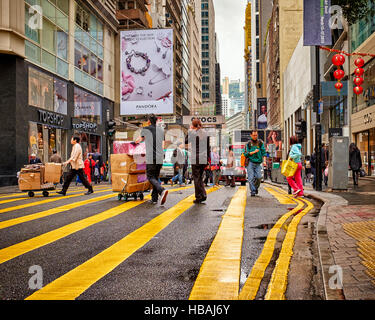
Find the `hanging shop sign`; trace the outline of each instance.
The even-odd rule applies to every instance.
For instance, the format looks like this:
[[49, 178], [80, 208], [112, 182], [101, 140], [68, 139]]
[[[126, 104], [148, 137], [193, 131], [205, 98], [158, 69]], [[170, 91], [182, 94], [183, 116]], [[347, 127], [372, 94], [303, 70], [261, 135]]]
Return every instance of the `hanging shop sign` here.
[[214, 125], [223, 124], [224, 122], [224, 116], [220, 115], [216, 116], [183, 116], [183, 124], [186, 125], [190, 125], [194, 119], [199, 119], [201, 122], [203, 126], [208, 125]]
[[87, 132], [96, 133], [97, 129], [97, 125], [96, 123], [83, 121], [84, 120], [73, 119], [72, 122], [72, 128], [75, 130]]
[[120, 115], [134, 115], [149, 114], [153, 113], [158, 115], [174, 113], [173, 94], [174, 83], [173, 78], [174, 71], [173, 46], [173, 28], [166, 28], [164, 29], [130, 30], [120, 31], [120, 37], [121, 41], [120, 50], [121, 93]]
[[63, 126], [65, 122], [64, 121], [64, 116], [59, 114], [47, 111], [42, 110], [38, 110], [39, 122], [46, 124], [58, 126]]
[[331, 16], [330, 12], [331, 0], [304, 0], [303, 16], [304, 30], [304, 46], [311, 46], [332, 45], [331, 30], [329, 24]]

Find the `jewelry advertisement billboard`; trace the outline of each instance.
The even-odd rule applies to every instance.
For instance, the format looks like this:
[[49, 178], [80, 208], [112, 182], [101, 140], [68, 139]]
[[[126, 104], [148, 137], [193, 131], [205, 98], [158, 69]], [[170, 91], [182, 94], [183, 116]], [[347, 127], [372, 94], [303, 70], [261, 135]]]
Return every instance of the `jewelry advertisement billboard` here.
[[150, 29], [148, 30], [131, 30], [121, 31], [121, 93], [121, 102], [120, 115], [162, 114], [173, 114], [173, 29]]

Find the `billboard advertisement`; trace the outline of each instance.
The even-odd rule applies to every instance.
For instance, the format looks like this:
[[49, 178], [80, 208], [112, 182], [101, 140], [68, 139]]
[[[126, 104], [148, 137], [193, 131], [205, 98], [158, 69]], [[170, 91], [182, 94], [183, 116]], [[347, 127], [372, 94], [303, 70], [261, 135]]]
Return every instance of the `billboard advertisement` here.
[[267, 130], [265, 139], [266, 138], [265, 142], [266, 146], [266, 150], [270, 153], [270, 156], [275, 157], [276, 157], [278, 151], [282, 151], [283, 147], [282, 141], [281, 132], [280, 130]]
[[261, 130], [264, 129], [266, 129], [268, 125], [267, 120], [267, 99], [265, 98], [258, 98], [257, 101], [257, 128]]
[[156, 114], [174, 114], [173, 99], [173, 29], [168, 28], [166, 29], [128, 30], [120, 32], [121, 43], [120, 48], [121, 96], [120, 111], [120, 115], [140, 115], [153, 113]]
[[304, 46], [311, 46], [332, 45], [331, 29], [329, 24], [331, 16], [330, 12], [331, 0], [304, 0], [304, 15], [303, 19], [304, 27]]

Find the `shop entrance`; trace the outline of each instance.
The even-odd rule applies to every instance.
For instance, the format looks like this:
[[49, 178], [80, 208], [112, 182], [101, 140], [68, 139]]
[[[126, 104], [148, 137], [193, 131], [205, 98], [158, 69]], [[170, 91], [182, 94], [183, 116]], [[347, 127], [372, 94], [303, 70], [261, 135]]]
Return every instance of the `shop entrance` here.
[[361, 153], [363, 167], [369, 176], [375, 176], [375, 128], [365, 131], [356, 134], [356, 143]]
[[50, 126], [33, 122], [29, 122], [29, 141], [28, 156], [34, 153], [44, 163], [49, 162], [54, 150], [55, 149], [62, 159], [62, 161], [66, 161], [67, 147], [67, 131], [63, 129]]

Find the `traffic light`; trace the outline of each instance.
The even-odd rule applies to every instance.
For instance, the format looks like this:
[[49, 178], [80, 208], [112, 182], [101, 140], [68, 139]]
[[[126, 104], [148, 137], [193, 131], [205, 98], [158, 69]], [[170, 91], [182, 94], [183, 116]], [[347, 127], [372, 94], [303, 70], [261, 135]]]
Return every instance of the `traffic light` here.
[[296, 122], [295, 125], [295, 134], [298, 138], [301, 142], [302, 141], [307, 137], [307, 124], [305, 120], [301, 120], [300, 122]]
[[116, 122], [113, 120], [111, 120], [107, 122], [107, 132], [109, 137], [113, 137], [115, 135], [116, 129], [115, 130]]

